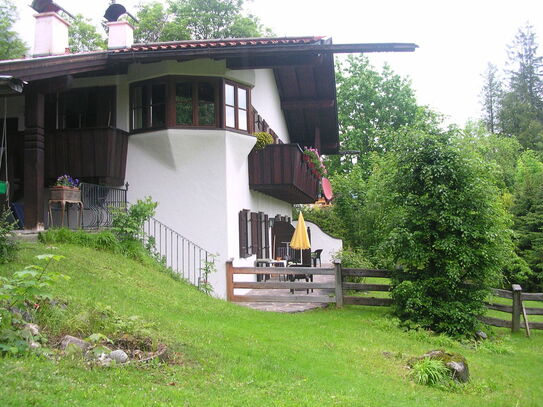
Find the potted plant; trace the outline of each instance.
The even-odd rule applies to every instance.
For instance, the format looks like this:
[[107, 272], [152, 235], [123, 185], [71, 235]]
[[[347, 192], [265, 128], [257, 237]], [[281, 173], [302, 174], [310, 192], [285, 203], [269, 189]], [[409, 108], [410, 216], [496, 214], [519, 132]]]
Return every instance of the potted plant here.
[[326, 168], [323, 162], [323, 160], [316, 148], [311, 148], [305, 147], [304, 152], [304, 161], [306, 161], [313, 175], [319, 178], [321, 178], [327, 174]]
[[53, 200], [76, 201], [81, 201], [81, 196], [80, 183], [78, 179], [74, 179], [69, 175], [65, 174], [58, 177], [54, 185], [50, 189], [50, 199]]
[[258, 151], [264, 149], [267, 145], [272, 144], [274, 144], [274, 140], [273, 136], [269, 133], [265, 132], [258, 132], [253, 134], [257, 139], [257, 141], [254, 147], [253, 146], [253, 151]]

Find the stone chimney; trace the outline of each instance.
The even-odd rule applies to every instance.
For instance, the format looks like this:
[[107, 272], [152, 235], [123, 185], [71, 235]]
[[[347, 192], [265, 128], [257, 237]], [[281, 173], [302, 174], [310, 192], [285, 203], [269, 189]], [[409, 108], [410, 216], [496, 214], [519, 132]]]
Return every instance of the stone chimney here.
[[69, 46], [68, 33], [69, 23], [62, 18], [55, 12], [45, 12], [43, 13], [35, 14], [34, 16], [36, 20], [35, 27], [35, 35], [33, 57], [65, 54], [66, 50]]
[[107, 23], [108, 29], [108, 49], [118, 49], [129, 48], [134, 44], [133, 33], [134, 27], [126, 21], [114, 21]]

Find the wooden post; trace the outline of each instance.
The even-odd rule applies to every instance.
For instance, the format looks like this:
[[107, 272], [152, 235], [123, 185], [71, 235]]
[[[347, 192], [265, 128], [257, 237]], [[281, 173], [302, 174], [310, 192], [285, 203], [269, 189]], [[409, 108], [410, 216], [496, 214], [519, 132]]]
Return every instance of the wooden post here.
[[233, 259], [231, 259], [226, 262], [226, 280], [227, 296], [227, 300], [232, 303], [234, 295], [233, 282], [233, 275], [234, 277], [233, 268]]
[[512, 287], [512, 332], [516, 332], [520, 331], [520, 319], [522, 310], [522, 306], [521, 297], [522, 290], [521, 286], [517, 284], [513, 284]]
[[343, 305], [343, 285], [342, 276], [341, 261], [339, 260], [334, 260], [335, 276], [335, 285], [336, 303], [336, 307], [340, 309]]
[[44, 108], [44, 94], [28, 88], [25, 92], [25, 121], [24, 144], [24, 213], [25, 217], [24, 226], [25, 230], [32, 230], [36, 231], [43, 230], [44, 226], [44, 175], [45, 171]]

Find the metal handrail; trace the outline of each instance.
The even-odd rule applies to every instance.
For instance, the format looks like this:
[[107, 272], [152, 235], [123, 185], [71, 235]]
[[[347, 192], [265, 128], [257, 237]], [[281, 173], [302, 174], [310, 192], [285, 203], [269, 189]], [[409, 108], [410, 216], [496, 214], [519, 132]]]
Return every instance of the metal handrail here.
[[143, 239], [145, 244], [152, 244], [152, 249], [160, 258], [166, 267], [170, 268], [171, 270], [185, 280], [198, 287], [203, 284], [207, 284], [206, 277], [202, 277], [204, 268], [210, 263], [214, 263], [214, 255], [188, 239], [176, 231], [154, 218], [151, 218], [143, 224]]
[[[210, 262], [214, 263], [215, 256], [200, 246], [158, 220], [152, 217], [143, 224], [142, 241], [164, 265], [185, 280], [198, 287], [207, 282], [203, 271]], [[88, 229], [108, 228], [112, 226], [112, 212], [116, 209], [126, 209], [130, 204], [127, 200], [128, 183], [122, 188], [110, 187], [87, 183], [81, 183], [81, 194], [86, 216], [84, 216], [83, 228]]]

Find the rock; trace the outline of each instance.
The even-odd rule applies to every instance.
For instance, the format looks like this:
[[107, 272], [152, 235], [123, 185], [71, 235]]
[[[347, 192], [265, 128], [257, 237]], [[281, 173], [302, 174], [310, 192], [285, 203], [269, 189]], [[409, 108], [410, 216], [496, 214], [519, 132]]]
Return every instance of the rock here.
[[108, 354], [103, 353], [99, 356], [97, 361], [100, 366], [105, 366], [105, 367], [109, 366], [113, 363], [113, 359], [110, 358]]
[[23, 329], [30, 333], [33, 336], [39, 335], [39, 327], [37, 324], [31, 323], [26, 323], [23, 327]]
[[79, 338], [68, 335], [67, 335], [63, 337], [61, 341], [60, 348], [63, 350], [70, 345], [73, 345], [79, 348], [84, 351], [88, 349], [90, 346], [90, 344], [83, 340]]
[[415, 360], [420, 360], [425, 358], [436, 359], [442, 361], [447, 367], [451, 373], [451, 377], [456, 381], [464, 383], [469, 381], [469, 370], [468, 365], [466, 359], [462, 355], [449, 353], [442, 350], [433, 350], [428, 352]]
[[37, 342], [33, 341], [32, 340], [29, 344], [29, 347], [32, 349], [36, 349], [41, 347], [41, 344]]
[[112, 351], [109, 355], [109, 357], [117, 363], [122, 363], [120, 364], [127, 362], [129, 358], [127, 354], [122, 350], [114, 350], [116, 351]]
[[483, 340], [486, 340], [488, 336], [487, 335], [486, 333], [480, 330], [476, 332], [476, 336]]
[[469, 372], [468, 368], [467, 363], [463, 362], [452, 361], [445, 364], [452, 373], [453, 379], [461, 383], [465, 383], [469, 381]]

